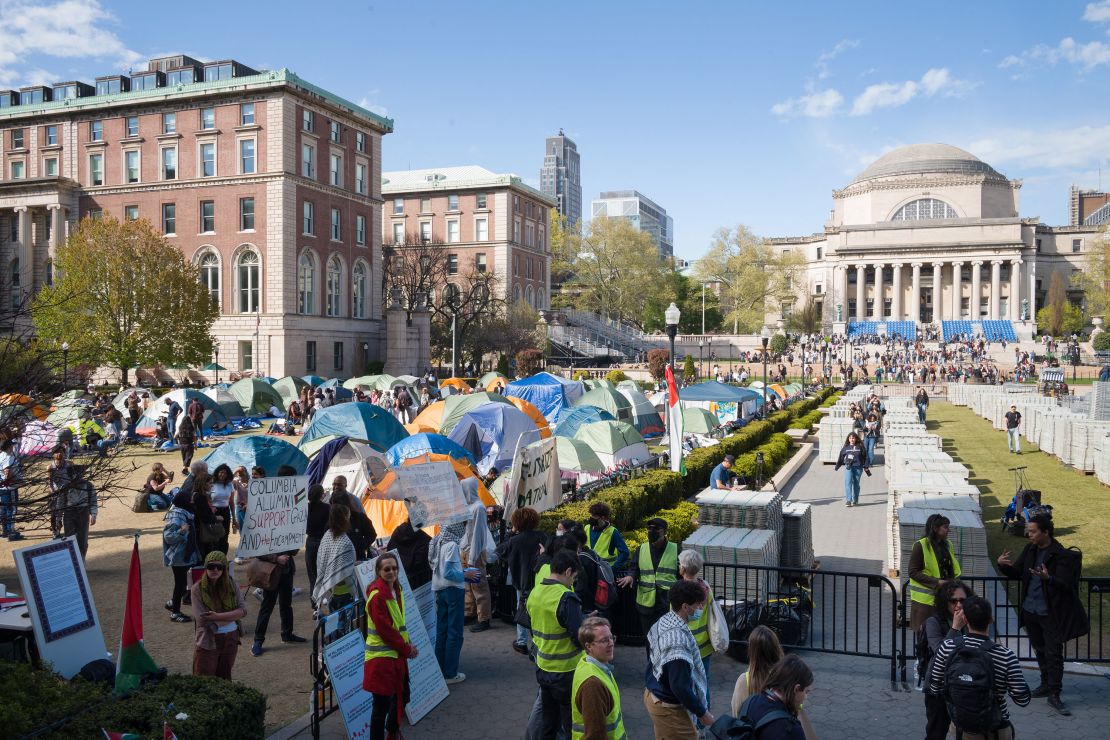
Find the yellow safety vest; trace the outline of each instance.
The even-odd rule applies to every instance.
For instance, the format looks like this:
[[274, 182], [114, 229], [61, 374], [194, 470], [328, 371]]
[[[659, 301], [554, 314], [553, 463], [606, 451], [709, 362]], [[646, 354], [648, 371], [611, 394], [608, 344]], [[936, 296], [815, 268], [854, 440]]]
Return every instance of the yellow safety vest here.
[[584, 720], [576, 699], [581, 684], [590, 677], [597, 677], [609, 692], [612, 699], [613, 707], [605, 719], [606, 736], [611, 740], [623, 740], [626, 736], [620, 704], [619, 690], [615, 681], [610, 673], [602, 669], [583, 655], [575, 668], [572, 687], [572, 740], [581, 740], [585, 732]]
[[[612, 547], [613, 533], [617, 530], [611, 525], [600, 531], [596, 542], [591, 548], [604, 560], [612, 567], [616, 561], [619, 553]], [[588, 544], [592, 535], [592, 531], [590, 525], [586, 525], [585, 530], [587, 537]]]
[[558, 621], [557, 612], [561, 600], [564, 594], [573, 593], [571, 589], [560, 583], [548, 581], [537, 585], [530, 594], [527, 601], [527, 609], [531, 623], [531, 634], [537, 650], [536, 664], [539, 669], [555, 673], [565, 673], [574, 671], [583, 652], [573, 643], [569, 630]]
[[[935, 578], [939, 579], [941, 575], [937, 559], [928, 538], [921, 538], [918, 542], [921, 546], [924, 558], [924, 569], [926, 574]], [[910, 597], [913, 602], [931, 606], [935, 604], [934, 590], [911, 578], [909, 582]], [[955, 555], [952, 543], [946, 540], [953, 566], [953, 578], [958, 578], [962, 572]]]
[[534, 579], [533, 588], [539, 586], [543, 580], [550, 577], [551, 569], [550, 564], [541, 564], [536, 573]]
[[[375, 595], [379, 593], [379, 589], [375, 589], [368, 594], [366, 605], [367, 617], [367, 634], [365, 645], [364, 660], [368, 661], [378, 658], [399, 658], [398, 653], [391, 647], [385, 643], [375, 629], [369, 611], [370, 603]], [[388, 599], [386, 603], [394, 628], [398, 630], [406, 643], [410, 643], [410, 641], [405, 622], [405, 610], [403, 591], [398, 599]]]
[[656, 603], [656, 588], [667, 590], [676, 582], [678, 574], [678, 545], [673, 542], [668, 542], [657, 568], [652, 564], [650, 545], [646, 543], [640, 545], [638, 562], [639, 570], [639, 580], [636, 600], [637, 604], [646, 608], [653, 608]]
[[708, 657], [714, 654], [715, 651], [711, 643], [708, 626], [710, 607], [713, 600], [713, 594], [709, 588], [706, 605], [699, 619], [690, 621], [688, 625], [695, 638], [697, 644], [702, 658]]

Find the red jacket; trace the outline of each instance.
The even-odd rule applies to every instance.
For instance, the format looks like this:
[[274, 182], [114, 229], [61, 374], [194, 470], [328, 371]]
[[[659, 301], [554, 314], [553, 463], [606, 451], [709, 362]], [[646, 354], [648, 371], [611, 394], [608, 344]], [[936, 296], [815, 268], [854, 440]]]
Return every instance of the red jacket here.
[[[375, 658], [364, 663], [363, 689], [373, 694], [388, 695], [403, 695], [407, 673], [407, 658], [411, 656], [412, 648], [404, 640], [399, 631], [395, 629], [387, 605], [388, 600], [398, 599], [401, 593], [400, 584], [395, 584], [393, 590], [380, 578], [373, 582], [367, 590], [367, 594], [373, 591], [379, 591], [367, 603], [367, 617], [383, 641], [401, 656], [397, 658]], [[406, 604], [405, 620], [420, 619], [419, 608], [417, 604]]]

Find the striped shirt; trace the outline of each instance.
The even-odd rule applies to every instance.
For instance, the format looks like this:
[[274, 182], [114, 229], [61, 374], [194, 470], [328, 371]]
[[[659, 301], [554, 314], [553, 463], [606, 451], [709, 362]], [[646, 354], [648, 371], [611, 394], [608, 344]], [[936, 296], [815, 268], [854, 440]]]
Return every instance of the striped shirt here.
[[[995, 694], [1001, 711], [1001, 716], [1004, 721], [1009, 722], [1006, 700], [1007, 693], [1017, 706], [1025, 706], [1029, 704], [1031, 696], [1029, 687], [1025, 679], [1016, 656], [1010, 649], [994, 641], [990, 650], [993, 668]], [[943, 695], [947, 664], [955, 649], [955, 642], [951, 637], [941, 643], [935, 654], [929, 676], [928, 693]], [[981, 646], [985, 638], [974, 634], [968, 634], [963, 638], [967, 647], [974, 648]]]

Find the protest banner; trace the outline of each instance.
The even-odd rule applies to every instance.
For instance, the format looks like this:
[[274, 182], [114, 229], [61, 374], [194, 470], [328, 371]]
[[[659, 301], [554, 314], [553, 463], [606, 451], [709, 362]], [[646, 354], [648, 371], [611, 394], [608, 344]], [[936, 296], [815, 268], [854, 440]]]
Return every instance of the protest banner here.
[[518, 448], [514, 457], [509, 484], [503, 502], [506, 520], [518, 508], [530, 507], [540, 512], [553, 508], [561, 502], [562, 493], [556, 446], [556, 440], [553, 436]]
[[333, 691], [338, 701], [341, 714], [347, 730], [347, 736], [351, 738], [362, 738], [369, 737], [373, 700], [373, 694], [365, 691], [362, 685], [364, 673], [364, 639], [360, 630], [356, 629], [324, 646], [324, 660], [330, 676]]
[[[450, 694], [435, 654], [433, 641], [434, 634], [430, 635], [422, 619], [415, 618], [421, 611], [420, 601], [410, 585], [402, 563], [398, 555], [399, 578], [405, 605], [405, 621], [411, 644], [418, 649], [418, 655], [408, 661], [410, 677], [410, 699], [406, 707], [406, 715], [410, 723], [414, 725]], [[356, 574], [361, 591], [365, 594], [367, 589], [376, 578], [375, 571], [376, 558], [356, 564]], [[395, 556], [397, 551], [391, 551]]]
[[237, 551], [237, 557], [244, 558], [270, 554], [279, 554], [304, 547], [306, 539], [308, 479], [305, 475], [267, 478], [252, 478], [249, 484], [246, 515]]
[[422, 528], [429, 525], [445, 525], [467, 520], [468, 514], [466, 500], [453, 467], [449, 462], [429, 462], [394, 468], [413, 528]]

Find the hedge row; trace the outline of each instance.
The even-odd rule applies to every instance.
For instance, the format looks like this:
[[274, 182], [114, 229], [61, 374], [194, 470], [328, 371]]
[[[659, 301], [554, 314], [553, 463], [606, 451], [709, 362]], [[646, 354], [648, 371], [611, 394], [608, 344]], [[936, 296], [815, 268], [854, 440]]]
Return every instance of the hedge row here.
[[698, 506], [691, 502], [684, 501], [672, 508], [660, 510], [638, 523], [635, 529], [621, 533], [631, 551], [647, 540], [646, 528], [648, 519], [657, 517], [666, 520], [668, 527], [668, 539], [681, 544], [697, 527], [696, 520], [698, 513]]
[[824, 408], [833, 406], [843, 395], [843, 391], [836, 391], [836, 392], [829, 394], [827, 398], [820, 404], [820, 407]]
[[[46, 734], [52, 738], [86, 738], [103, 737], [102, 728], [111, 732], [134, 733], [142, 737], [161, 737], [165, 708], [170, 704], [169, 723], [179, 738], [235, 737], [250, 740], [261, 740], [265, 735], [266, 698], [262, 693], [245, 685], [219, 678], [172, 675], [118, 701], [111, 700], [111, 686], [91, 684], [82, 680], [66, 682], [48, 671], [33, 669], [25, 663], [0, 662], [0, 729], [0, 736], [20, 737], [69, 717], [70, 721]], [[172, 717], [182, 712], [189, 716], [178, 721]]]
[[808, 430], [821, 421], [824, 415], [819, 409], [809, 412], [803, 416], [799, 417], [790, 424], [790, 429], [803, 429]]
[[612, 524], [622, 531], [633, 529], [640, 520], [651, 516], [654, 512], [674, 506], [684, 498], [683, 478], [679, 474], [666, 470], [652, 470], [632, 480], [603, 489], [588, 501], [568, 503], [542, 513], [540, 528], [544, 531], [553, 532], [559, 520], [566, 519], [583, 522], [588, 519], [588, 508], [591, 503], [602, 502], [609, 504], [613, 513]]

